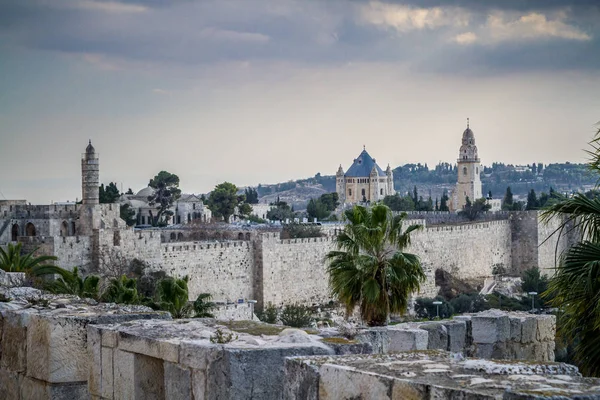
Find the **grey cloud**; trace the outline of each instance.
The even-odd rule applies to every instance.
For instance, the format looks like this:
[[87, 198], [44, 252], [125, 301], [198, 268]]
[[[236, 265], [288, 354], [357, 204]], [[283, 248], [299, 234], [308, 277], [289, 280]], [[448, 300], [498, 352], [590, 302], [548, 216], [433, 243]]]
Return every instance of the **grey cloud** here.
[[[406, 5], [410, 8], [444, 7], [446, 20], [436, 14], [433, 21], [405, 26], [402, 21], [392, 20], [395, 29], [385, 29], [386, 25], [366, 21], [360, 11], [370, 2], [335, 0], [324, 2], [282, 0], [194, 1], [183, 0], [172, 2], [135, 0], [104, 2], [80, 0], [85, 7], [50, 7], [40, 0], [24, 3], [20, 0], [2, 0], [0, 4], [0, 33], [6, 42], [26, 47], [86, 55], [93, 54], [135, 61], [176, 63], [182, 65], [225, 61], [270, 60], [322, 63], [362, 61], [405, 61], [414, 68], [452, 73], [493, 70], [598, 68], [600, 27], [592, 15], [600, 15], [594, 1], [572, 1], [566, 9], [562, 1], [548, 0], [487, 2], [471, 0], [442, 1], [438, 0], [386, 1], [384, 5]], [[498, 11], [517, 16], [519, 12], [562, 13], [562, 36], [535, 37], [527, 43], [516, 43], [517, 34], [485, 47], [485, 25], [490, 13]], [[458, 12], [470, 15], [468, 25], [452, 23]], [[113, 4], [115, 12], [89, 5], [91, 3]], [[462, 46], [455, 42], [458, 35], [463, 39]], [[575, 43], [578, 39], [588, 43]]]

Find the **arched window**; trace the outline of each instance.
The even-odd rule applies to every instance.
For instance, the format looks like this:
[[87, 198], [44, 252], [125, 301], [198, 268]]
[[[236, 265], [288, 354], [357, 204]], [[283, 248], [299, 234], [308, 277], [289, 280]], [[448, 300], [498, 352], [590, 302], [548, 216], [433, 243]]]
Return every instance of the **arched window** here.
[[72, 236], [76, 236], [77, 234], [76, 225], [74, 221], [72, 221], [71, 224], [71, 234]]
[[63, 221], [61, 225], [60, 232], [60, 236], [66, 237], [64, 236], [69, 236], [68, 231], [68, 225], [67, 221]]
[[250, 233], [246, 233], [245, 236], [245, 240], [249, 241], [250, 239]]
[[244, 238], [244, 234], [241, 232], [239, 232], [238, 235], [238, 240], [243, 240]]
[[476, 167], [476, 174], [480, 173], [478, 171], [478, 167]]
[[19, 227], [17, 223], [13, 224], [11, 233], [12, 238], [10, 239], [13, 241], [17, 241], [18, 235], [19, 237]]
[[172, 232], [170, 235], [170, 240], [176, 240], [176, 233]]
[[178, 235], [178, 240], [183, 240], [184, 238], [183, 233], [180, 232]]
[[25, 231], [26, 231], [26, 236], [36, 236], [36, 229], [34, 225], [30, 222], [31, 223], [27, 223]]
[[467, 175], [467, 167], [463, 167], [463, 175]]
[[361, 195], [364, 196], [365, 196], [365, 191], [364, 187], [361, 191]]

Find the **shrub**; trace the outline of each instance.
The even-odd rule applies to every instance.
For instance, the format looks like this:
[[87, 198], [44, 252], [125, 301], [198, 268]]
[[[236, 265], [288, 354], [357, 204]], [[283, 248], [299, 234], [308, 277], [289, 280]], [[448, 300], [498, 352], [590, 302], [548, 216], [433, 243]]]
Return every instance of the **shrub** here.
[[230, 342], [234, 340], [237, 340], [238, 336], [233, 334], [233, 332], [226, 332], [222, 330], [218, 327], [215, 332], [215, 334], [210, 337], [210, 342], [214, 344], [225, 344]]
[[278, 317], [278, 310], [273, 304], [269, 303], [262, 311], [257, 311], [256, 314], [260, 321], [272, 324], [276, 324]]
[[293, 305], [286, 305], [281, 312], [280, 317], [282, 324], [289, 326], [298, 328], [303, 327], [310, 326], [313, 321], [312, 313], [309, 307], [304, 306], [295, 304]]
[[44, 288], [50, 292], [56, 294], [69, 294], [81, 297], [97, 299], [98, 297], [99, 285], [100, 278], [94, 275], [90, 275], [84, 278], [79, 275], [77, 267], [74, 267], [72, 272], [53, 266], [46, 266], [50, 271], [59, 275], [57, 279], [53, 281], [44, 283]]
[[476, 312], [483, 311], [489, 309], [489, 306], [486, 301], [485, 298], [477, 293], [472, 293], [470, 294], [462, 294], [455, 298], [450, 301], [450, 303], [455, 313], [461, 314], [464, 313]]
[[427, 298], [417, 298], [415, 304], [415, 310], [417, 317], [422, 318], [426, 318], [431, 320], [437, 318], [437, 305], [433, 304], [434, 301], [440, 301], [443, 303], [439, 305], [439, 316], [441, 319], [448, 318], [453, 315], [454, 311], [452, 305], [441, 297], [437, 296], [435, 299]]
[[491, 294], [486, 296], [487, 303], [490, 308], [494, 308], [499, 309], [510, 311], [526, 311], [531, 309], [531, 300], [525, 297], [520, 300], [510, 297], [495, 292]]

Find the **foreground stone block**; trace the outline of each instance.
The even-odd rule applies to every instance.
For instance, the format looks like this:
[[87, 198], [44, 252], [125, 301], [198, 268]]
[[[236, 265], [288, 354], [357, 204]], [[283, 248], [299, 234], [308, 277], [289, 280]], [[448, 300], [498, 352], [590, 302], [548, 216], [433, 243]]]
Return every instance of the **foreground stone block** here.
[[487, 400], [507, 399], [515, 400], [570, 399], [600, 399], [600, 379], [581, 378], [575, 366], [554, 363], [540, 364], [469, 359], [457, 360], [452, 353], [432, 350], [425, 352], [409, 352], [384, 355], [324, 356], [290, 358], [286, 360], [286, 378], [283, 398], [319, 400], [338, 399], [361, 399], [452, 400], [456, 399]]
[[491, 310], [475, 314], [473, 314], [471, 318], [473, 343], [492, 344], [498, 342], [504, 342], [509, 340], [511, 329], [509, 317], [506, 313], [496, 310]]
[[[280, 399], [283, 388], [284, 362], [285, 357], [333, 354], [337, 351], [321, 342], [321, 338], [299, 330], [285, 329], [271, 325], [244, 321], [244, 325], [230, 326], [219, 325], [226, 323], [208, 319], [164, 321], [159, 320], [135, 321], [126, 324], [88, 325], [88, 336], [96, 338], [90, 342], [90, 354], [100, 353], [101, 363], [92, 365], [91, 375], [102, 377], [100, 387], [90, 385], [90, 396], [100, 399], [243, 399]], [[217, 328], [227, 337], [231, 332], [230, 340], [221, 338], [224, 343], [211, 343], [210, 338], [217, 342]], [[106, 361], [106, 352], [113, 355], [113, 361]]]
[[95, 390], [102, 387], [102, 375], [89, 373], [90, 364], [103, 363], [101, 351], [88, 353], [88, 345], [92, 342], [91, 348], [96, 349], [101, 343], [101, 335], [88, 335], [87, 326], [95, 323], [124, 322], [142, 318], [171, 318], [168, 313], [156, 313], [145, 307], [108, 304], [92, 305], [96, 302], [82, 300], [74, 296], [41, 295], [33, 303], [23, 300], [2, 304], [0, 311], [0, 329], [1, 335], [0, 350], [0, 399], [84, 399], [88, 397], [88, 377], [90, 386]]

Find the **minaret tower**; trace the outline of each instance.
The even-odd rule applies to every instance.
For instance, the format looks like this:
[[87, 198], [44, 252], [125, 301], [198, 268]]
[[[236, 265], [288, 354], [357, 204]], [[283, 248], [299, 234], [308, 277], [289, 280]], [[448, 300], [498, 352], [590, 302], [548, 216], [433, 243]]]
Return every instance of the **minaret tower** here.
[[454, 210], [459, 210], [463, 208], [466, 203], [466, 197], [472, 202], [478, 199], [482, 198], [482, 186], [480, 178], [480, 160], [478, 156], [477, 146], [475, 144], [474, 134], [469, 125], [469, 120], [467, 117], [467, 128], [463, 133], [461, 146], [459, 152], [459, 156], [457, 161], [458, 171], [458, 179], [456, 188], [454, 193], [453, 206]]
[[342, 168], [341, 163], [336, 174], [336, 191], [338, 195], [338, 200], [340, 204], [344, 204], [345, 203], [346, 195], [346, 184], [345, 180], [344, 171]]
[[94, 148], [92, 145], [90, 140], [85, 152], [82, 156], [81, 167], [82, 165], [82, 203], [86, 205], [94, 205], [99, 204], [99, 160]]

